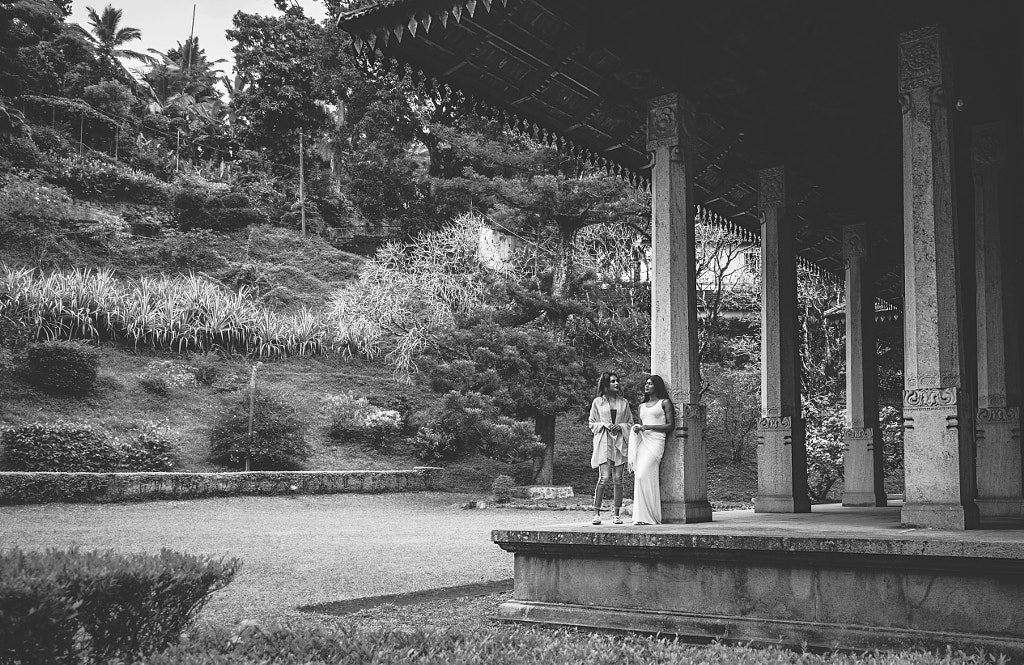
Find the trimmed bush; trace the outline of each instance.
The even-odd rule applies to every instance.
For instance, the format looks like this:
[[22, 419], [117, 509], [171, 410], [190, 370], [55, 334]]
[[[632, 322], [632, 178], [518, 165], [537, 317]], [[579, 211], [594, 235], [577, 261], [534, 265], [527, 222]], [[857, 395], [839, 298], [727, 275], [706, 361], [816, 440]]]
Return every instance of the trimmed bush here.
[[0, 437], [2, 448], [0, 452], [0, 467], [7, 471], [41, 471], [96, 472], [114, 471], [119, 465], [119, 456], [114, 448], [110, 445], [104, 432], [88, 425], [64, 423], [48, 424], [34, 423], [6, 429]]
[[349, 392], [342, 394], [327, 394], [322, 397], [321, 411], [329, 418], [328, 433], [330, 437], [339, 439], [351, 436], [361, 436], [366, 433], [365, 424], [365, 414], [374, 408], [365, 397], [356, 397], [354, 393]]
[[210, 461], [237, 469], [244, 469], [247, 450], [250, 458], [250, 469], [255, 470], [286, 470], [301, 469], [302, 462], [309, 458], [309, 448], [305, 440], [306, 424], [299, 418], [296, 410], [283, 396], [263, 391], [257, 391], [253, 422], [253, 436], [251, 441], [248, 433], [250, 402], [249, 391], [243, 390], [236, 394], [235, 401], [223, 408], [210, 433]]
[[95, 349], [81, 342], [63, 341], [48, 341], [29, 345], [28, 350], [29, 375], [31, 382], [46, 392], [56, 394], [84, 394], [93, 388], [99, 369], [99, 355]]
[[492, 493], [497, 501], [502, 502], [508, 502], [511, 498], [511, 491], [515, 483], [514, 479], [507, 475], [501, 474], [496, 477], [492, 483], [491, 487]]
[[51, 472], [170, 471], [174, 466], [171, 442], [159, 432], [159, 428], [153, 423], [144, 424], [138, 436], [128, 441], [110, 440], [106, 433], [89, 425], [64, 423], [48, 424], [34, 423], [7, 429], [0, 436], [0, 468], [6, 471]]
[[64, 187], [75, 196], [82, 199], [101, 201], [124, 201], [157, 205], [166, 204], [170, 195], [169, 186], [153, 176], [124, 166], [118, 163], [112, 163], [90, 158], [71, 157], [73, 158], [57, 158], [51, 161], [46, 179]]
[[0, 663], [53, 663], [106, 662], [113, 658], [131, 659], [163, 649], [177, 640], [214, 592], [228, 585], [241, 565], [238, 559], [211, 559], [163, 549], [159, 555], [69, 551], [23, 552], [17, 548], [0, 553], [0, 636]]

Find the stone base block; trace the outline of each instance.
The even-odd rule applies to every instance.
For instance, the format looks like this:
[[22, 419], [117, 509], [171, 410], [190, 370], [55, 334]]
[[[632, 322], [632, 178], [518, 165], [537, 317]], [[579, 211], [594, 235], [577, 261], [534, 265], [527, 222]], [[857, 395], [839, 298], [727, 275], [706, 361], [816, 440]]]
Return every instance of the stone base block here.
[[514, 599], [501, 607], [501, 617], [512, 620], [598, 628], [668, 633], [699, 641], [715, 638], [812, 647], [861, 649], [953, 646], [969, 652], [976, 647], [1017, 657], [1024, 656], [1024, 532], [1007, 530], [969, 531], [899, 530], [899, 508], [816, 507], [832, 518], [814, 514], [763, 515], [748, 511], [715, 514], [715, 522], [689, 525], [668, 524], [649, 527], [569, 525], [544, 527], [528, 531], [494, 531], [491, 539], [515, 556]]
[[511, 491], [512, 495], [517, 498], [532, 499], [547, 499], [570, 498], [574, 496], [574, 492], [572, 486], [547, 486], [535, 485], [533, 486], [521, 486], [513, 487]]

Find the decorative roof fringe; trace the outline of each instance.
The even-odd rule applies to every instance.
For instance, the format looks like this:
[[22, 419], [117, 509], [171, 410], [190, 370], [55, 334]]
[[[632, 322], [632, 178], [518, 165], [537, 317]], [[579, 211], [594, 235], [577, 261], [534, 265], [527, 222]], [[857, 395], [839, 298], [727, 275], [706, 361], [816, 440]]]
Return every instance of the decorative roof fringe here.
[[449, 15], [449, 10], [440, 10], [438, 17], [440, 19], [443, 28], [447, 28], [448, 19]]
[[403, 35], [405, 30], [405, 25], [399, 24], [393, 27], [393, 32], [398, 42], [401, 43]]
[[460, 23], [462, 15], [462, 6], [457, 4], [451, 10], [452, 17], [455, 19], [456, 23]]
[[411, 15], [408, 22], [407, 26], [409, 30], [411, 37], [415, 38], [417, 30], [419, 24], [415, 16], [416, 15]]
[[486, 12], [490, 12], [491, 10], [491, 0], [481, 0], [481, 4], [482, 4]]
[[474, 16], [476, 5], [476, 0], [466, 0], [465, 7], [470, 18]]
[[366, 36], [366, 43], [371, 53], [375, 50], [377, 41], [377, 33], [373, 32], [369, 32]]
[[432, 17], [430, 13], [426, 13], [421, 20], [425, 33], [429, 32], [432, 21]]

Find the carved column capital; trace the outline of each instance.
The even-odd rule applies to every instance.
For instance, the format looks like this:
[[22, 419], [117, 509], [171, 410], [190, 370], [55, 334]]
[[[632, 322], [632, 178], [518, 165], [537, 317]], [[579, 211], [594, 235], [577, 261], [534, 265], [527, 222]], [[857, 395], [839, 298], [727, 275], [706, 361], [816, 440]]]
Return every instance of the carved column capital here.
[[770, 168], [759, 170], [759, 208], [763, 211], [772, 208], [785, 207], [786, 175], [783, 165]]
[[948, 71], [947, 63], [948, 57], [941, 29], [934, 25], [904, 32], [899, 37], [899, 92], [904, 93], [923, 88], [931, 88], [944, 84], [944, 71]]
[[975, 174], [988, 174], [1007, 166], [1007, 152], [1006, 148], [1007, 136], [1005, 123], [997, 122], [972, 127], [972, 162]]
[[691, 152], [695, 139], [695, 118], [692, 105], [679, 92], [648, 99], [647, 128], [647, 151], [653, 151], [660, 147], [681, 147], [684, 152]]
[[842, 256], [847, 259], [852, 258], [861, 258], [866, 256], [867, 252], [867, 229], [866, 224], [847, 224], [842, 227], [843, 236], [842, 251]]

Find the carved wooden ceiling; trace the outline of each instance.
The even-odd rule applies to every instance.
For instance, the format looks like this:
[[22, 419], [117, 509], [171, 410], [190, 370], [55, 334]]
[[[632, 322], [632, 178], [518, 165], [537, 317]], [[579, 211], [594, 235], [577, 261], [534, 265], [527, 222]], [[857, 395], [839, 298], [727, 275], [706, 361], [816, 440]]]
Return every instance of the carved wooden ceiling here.
[[[797, 244], [802, 257], [829, 272], [842, 274], [841, 224], [867, 223], [878, 294], [892, 302], [902, 301], [902, 117], [897, 95], [897, 35], [904, 30], [936, 23], [945, 27], [953, 43], [957, 99], [962, 100], [955, 128], [959, 152], [965, 156], [970, 125], [997, 119], [1008, 120], [1020, 136], [1024, 3], [1007, 0], [771, 0], [643, 0], [386, 0], [342, 17], [338, 25], [351, 33], [359, 57], [394, 68], [436, 94], [465, 96], [478, 110], [604, 166], [639, 186], [647, 186], [646, 99], [674, 91], [682, 92], [698, 110], [695, 191], [700, 204], [742, 232], [759, 234], [757, 170], [781, 164], [787, 166], [789, 212], [798, 218]], [[970, 166], [961, 160], [958, 171], [960, 217], [970, 222]]]

